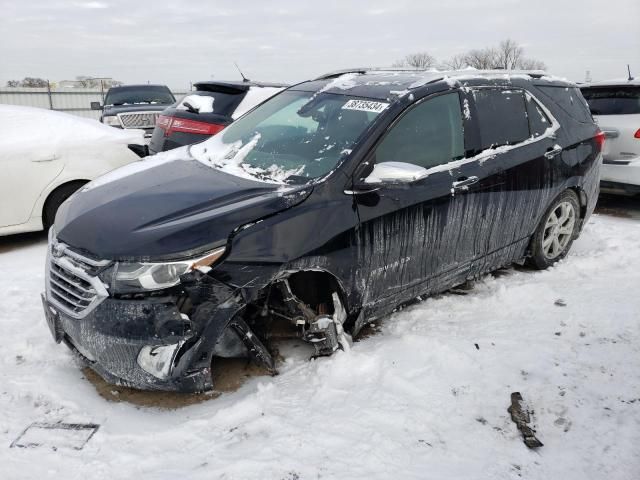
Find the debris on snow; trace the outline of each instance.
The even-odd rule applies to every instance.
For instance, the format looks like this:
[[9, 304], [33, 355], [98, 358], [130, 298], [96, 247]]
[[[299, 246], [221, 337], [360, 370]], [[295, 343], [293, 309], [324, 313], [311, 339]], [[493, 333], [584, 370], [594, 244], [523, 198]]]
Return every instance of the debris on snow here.
[[63, 423], [39, 423], [37, 422], [30, 425], [20, 434], [18, 438], [11, 443], [10, 448], [24, 448], [49, 447], [55, 451], [59, 448], [70, 448], [76, 450], [81, 450], [89, 441], [99, 428], [99, 424]]
[[535, 431], [528, 425], [531, 421], [531, 413], [523, 404], [523, 398], [519, 392], [513, 392], [511, 395], [511, 404], [508, 410], [514, 423], [516, 423], [517, 427], [522, 433], [525, 445], [530, 448], [537, 448], [544, 445], [535, 436]]

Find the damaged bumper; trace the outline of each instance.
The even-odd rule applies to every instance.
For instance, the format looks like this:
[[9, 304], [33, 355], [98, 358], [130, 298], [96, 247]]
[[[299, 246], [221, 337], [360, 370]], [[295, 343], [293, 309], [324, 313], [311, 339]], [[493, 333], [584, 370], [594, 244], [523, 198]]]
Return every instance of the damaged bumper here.
[[[204, 340], [186, 323], [192, 323], [181, 316], [175, 304], [161, 299], [140, 301], [107, 299], [81, 319], [72, 318], [52, 305], [43, 297], [46, 317], [55, 340], [63, 342], [74, 351], [95, 371], [108, 382], [139, 389], [194, 392], [212, 389], [209, 354], [201, 348]], [[173, 329], [182, 329], [185, 334], [177, 335]]]
[[[193, 271], [183, 276], [178, 291], [173, 290], [142, 293], [121, 298], [110, 294], [108, 287], [99, 277], [100, 270], [109, 267], [109, 262], [93, 260], [53, 240], [50, 244], [47, 261], [46, 290], [42, 297], [46, 320], [56, 342], [63, 342], [78, 354], [94, 370], [108, 382], [140, 389], [194, 392], [212, 389], [211, 364], [213, 356], [245, 356], [249, 354], [245, 341], [238, 335], [234, 317], [244, 304], [237, 290], [198, 271]], [[184, 303], [189, 306], [185, 313]]]

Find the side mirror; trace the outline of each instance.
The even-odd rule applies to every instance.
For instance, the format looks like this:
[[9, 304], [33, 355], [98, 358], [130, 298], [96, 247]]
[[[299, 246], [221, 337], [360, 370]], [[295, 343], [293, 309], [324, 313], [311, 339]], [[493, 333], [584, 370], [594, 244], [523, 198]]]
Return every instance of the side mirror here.
[[374, 165], [372, 172], [363, 180], [367, 184], [407, 184], [428, 176], [428, 170], [423, 167], [408, 163], [402, 162], [382, 162]]
[[100, 102], [91, 102], [90, 105], [91, 110], [102, 110], [102, 106], [101, 106]]

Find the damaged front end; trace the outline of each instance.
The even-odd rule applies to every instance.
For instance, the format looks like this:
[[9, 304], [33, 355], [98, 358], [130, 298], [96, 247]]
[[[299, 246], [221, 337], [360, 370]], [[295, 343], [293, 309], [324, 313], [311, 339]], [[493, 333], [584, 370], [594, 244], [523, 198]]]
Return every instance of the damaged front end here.
[[316, 355], [330, 355], [338, 349], [347, 347], [350, 339], [343, 329], [346, 313], [337, 291], [330, 292], [313, 305], [299, 299], [294, 292], [302, 284], [296, 275], [276, 279], [250, 296], [247, 291], [215, 278], [215, 270], [211, 268], [224, 254], [223, 246], [198, 259], [180, 262], [158, 263], [121, 263], [91, 259], [60, 242], [51, 233], [47, 264], [46, 292], [44, 302], [47, 319], [56, 340], [64, 342], [108, 382], [140, 389], [197, 392], [213, 388], [211, 367], [216, 358], [246, 357], [271, 374], [275, 374], [277, 353], [272, 341], [281, 337], [280, 332], [308, 341], [316, 348]]

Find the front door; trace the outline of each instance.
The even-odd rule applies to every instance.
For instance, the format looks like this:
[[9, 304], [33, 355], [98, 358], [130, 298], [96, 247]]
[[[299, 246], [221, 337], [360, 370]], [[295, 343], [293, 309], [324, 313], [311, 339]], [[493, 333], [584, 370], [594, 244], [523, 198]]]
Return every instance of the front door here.
[[365, 162], [368, 167], [382, 162], [399, 162], [413, 164], [427, 169], [425, 177], [407, 184], [380, 184], [377, 190], [367, 193], [353, 192], [359, 218], [357, 237], [358, 257], [358, 282], [363, 292], [362, 302], [369, 317], [384, 313], [397, 304], [421, 294], [438, 291], [464, 281], [475, 252], [473, 242], [478, 227], [476, 214], [461, 197], [471, 194], [484, 180], [481, 167], [475, 174], [481, 177], [466, 184], [459, 166], [465, 162], [464, 124], [459, 92], [450, 92], [424, 99], [408, 109], [383, 137]]

